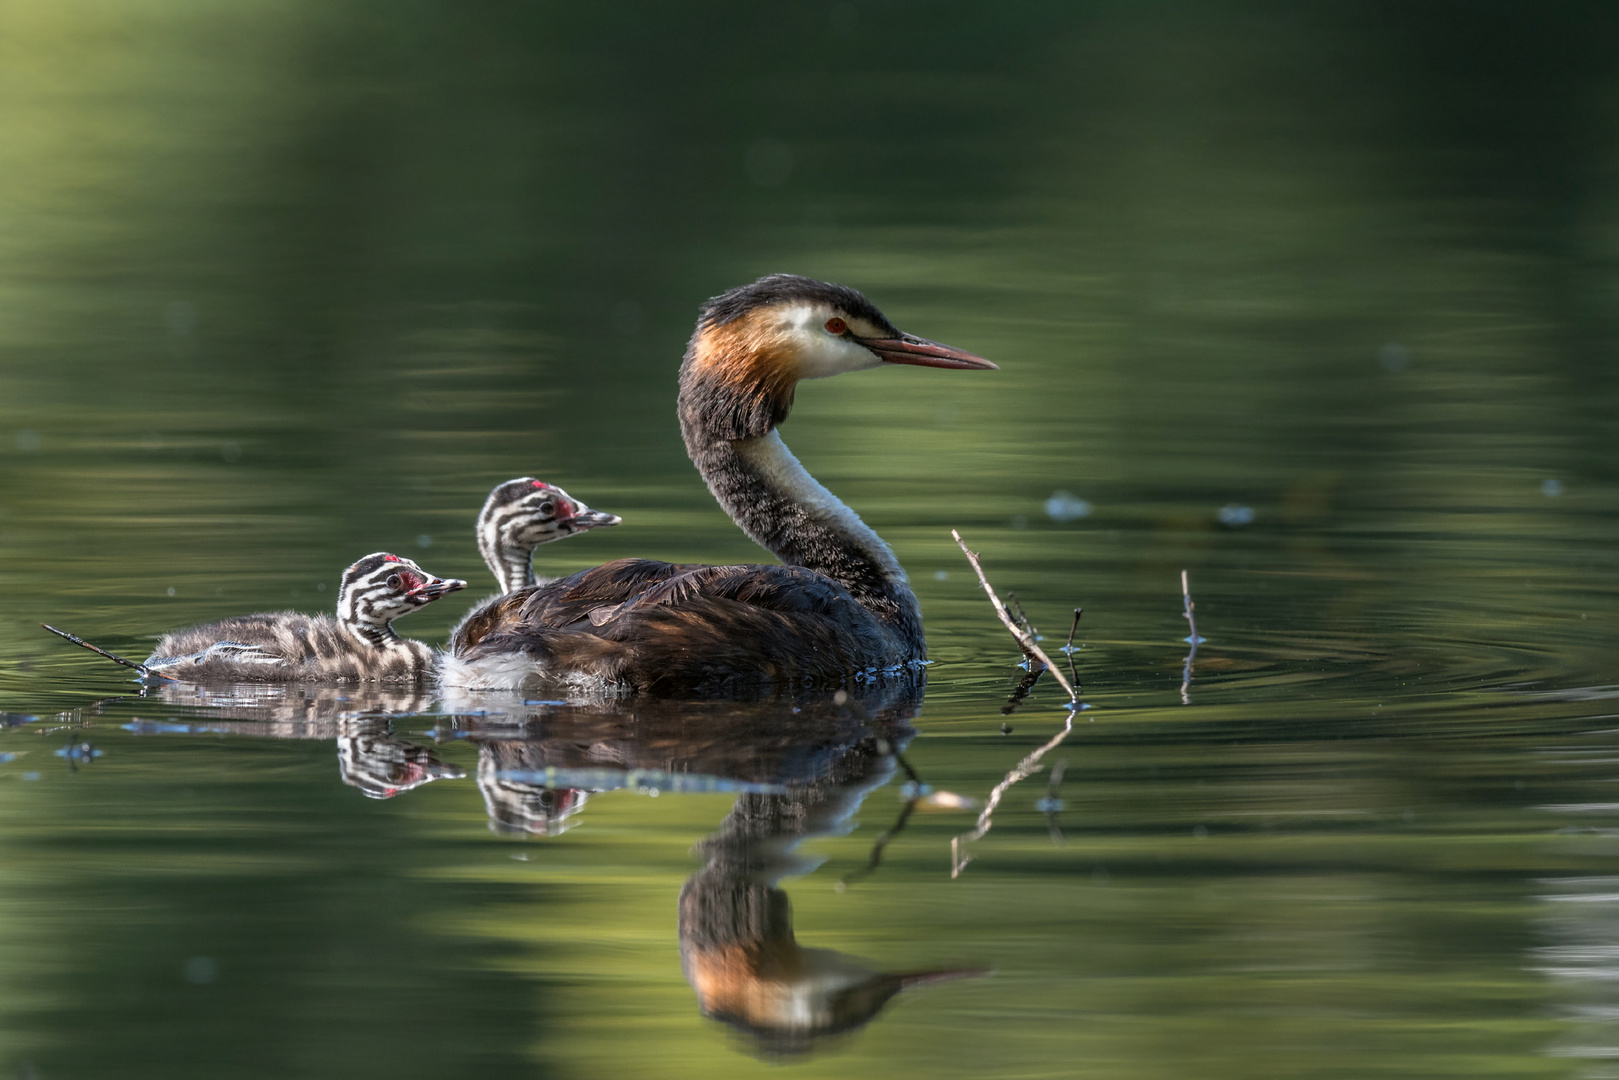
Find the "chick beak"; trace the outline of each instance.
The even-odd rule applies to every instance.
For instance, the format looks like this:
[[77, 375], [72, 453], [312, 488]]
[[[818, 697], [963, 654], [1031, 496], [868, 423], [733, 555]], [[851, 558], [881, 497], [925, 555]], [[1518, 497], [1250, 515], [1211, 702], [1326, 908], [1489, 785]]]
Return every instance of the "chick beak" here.
[[976, 355], [954, 347], [925, 339], [903, 332], [898, 338], [857, 338], [858, 342], [886, 362], [892, 363], [955, 369], [998, 369], [998, 365]]
[[580, 505], [573, 516], [567, 520], [566, 524], [578, 531], [582, 531], [598, 527], [619, 525], [622, 520], [619, 516], [591, 509]]
[[417, 588], [407, 594], [408, 599], [422, 603], [426, 603], [467, 587], [467, 582], [460, 579], [441, 579], [433, 577]]

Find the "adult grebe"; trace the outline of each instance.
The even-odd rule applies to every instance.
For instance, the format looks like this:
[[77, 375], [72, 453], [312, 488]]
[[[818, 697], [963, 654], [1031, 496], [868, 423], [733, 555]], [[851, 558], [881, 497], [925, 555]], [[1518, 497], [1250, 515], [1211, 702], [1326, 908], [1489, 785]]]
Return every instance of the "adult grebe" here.
[[441, 674], [445, 683], [476, 688], [516, 688], [530, 681], [553, 682], [599, 692], [728, 693], [838, 685], [862, 670], [893, 667], [926, 658], [919, 607], [902, 568], [887, 545], [795, 459], [774, 430], [790, 413], [797, 381], [894, 364], [988, 370], [997, 366], [965, 351], [902, 333], [859, 291], [784, 273], [768, 276], [705, 303], [680, 370], [678, 412], [686, 448], [712, 493], [743, 530], [787, 565], [678, 566], [649, 560], [619, 560], [544, 585], [511, 593], [455, 637]]
[[435, 652], [423, 642], [400, 638], [390, 622], [467, 585], [460, 579], [439, 579], [410, 560], [379, 551], [348, 566], [341, 579], [336, 616], [286, 611], [235, 617], [166, 634], [143, 664], [152, 673], [189, 682], [222, 681], [285, 682], [312, 681], [355, 682], [406, 682], [418, 680], [432, 671]]

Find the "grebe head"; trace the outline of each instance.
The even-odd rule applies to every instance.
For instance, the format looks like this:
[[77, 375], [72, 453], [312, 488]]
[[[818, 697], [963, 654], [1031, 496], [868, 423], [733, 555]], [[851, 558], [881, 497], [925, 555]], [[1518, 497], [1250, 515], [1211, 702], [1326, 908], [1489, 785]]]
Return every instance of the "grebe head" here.
[[797, 381], [878, 367], [886, 363], [961, 369], [994, 369], [998, 366], [969, 352], [899, 331], [860, 291], [791, 274], [775, 274], [717, 296], [704, 304], [681, 371], [681, 410], [683, 422], [696, 422], [724, 439], [760, 438], [788, 415]]
[[476, 522], [477, 543], [483, 558], [505, 593], [536, 583], [530, 560], [535, 547], [594, 528], [619, 524], [620, 517], [591, 509], [558, 488], [528, 476], [505, 482], [492, 490]]
[[364, 557], [345, 570], [341, 580], [337, 609], [338, 619], [350, 626], [381, 629], [390, 622], [452, 592], [465, 588], [468, 583], [459, 579], [440, 579], [425, 571], [412, 561], [392, 554], [379, 552]]
[[531, 477], [523, 477], [502, 483], [491, 492], [478, 518], [477, 529], [480, 546], [490, 550], [520, 550], [526, 553], [535, 547], [597, 527], [618, 525], [622, 520], [619, 516], [590, 509], [559, 488]]

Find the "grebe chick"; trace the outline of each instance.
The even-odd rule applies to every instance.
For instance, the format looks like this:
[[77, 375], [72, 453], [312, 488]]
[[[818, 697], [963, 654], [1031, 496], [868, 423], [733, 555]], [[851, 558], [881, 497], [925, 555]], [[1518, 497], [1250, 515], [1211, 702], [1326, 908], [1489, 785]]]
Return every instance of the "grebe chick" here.
[[587, 693], [748, 694], [843, 684], [862, 670], [898, 668], [927, 656], [919, 606], [901, 565], [879, 536], [805, 470], [775, 432], [791, 409], [798, 381], [895, 364], [986, 370], [997, 366], [973, 354], [900, 332], [863, 294], [843, 286], [780, 273], [729, 291], [704, 305], [681, 366], [677, 412], [688, 453], [717, 500], [743, 530], [787, 565], [695, 566], [627, 558], [509, 595], [457, 631], [440, 676], [445, 684], [480, 689], [551, 683]]
[[381, 552], [363, 557], [343, 572], [335, 616], [285, 611], [230, 618], [165, 635], [144, 665], [155, 674], [191, 682], [220, 681], [285, 682], [413, 682], [432, 672], [435, 652], [424, 643], [399, 637], [390, 622], [467, 585], [464, 580], [436, 578], [409, 559]]
[[529, 476], [504, 482], [493, 489], [480, 512], [475, 527], [480, 552], [501, 590], [472, 608], [451, 634], [452, 641], [465, 633], [481, 636], [483, 625], [508, 594], [537, 585], [531, 561], [536, 547], [597, 527], [617, 525], [622, 521], [618, 516], [594, 510], [568, 496], [564, 490]]
[[476, 532], [480, 552], [497, 581], [502, 594], [537, 584], [531, 558], [536, 547], [597, 527], [619, 525], [621, 517], [593, 510], [558, 488], [529, 476], [507, 481], [492, 489], [477, 519]]

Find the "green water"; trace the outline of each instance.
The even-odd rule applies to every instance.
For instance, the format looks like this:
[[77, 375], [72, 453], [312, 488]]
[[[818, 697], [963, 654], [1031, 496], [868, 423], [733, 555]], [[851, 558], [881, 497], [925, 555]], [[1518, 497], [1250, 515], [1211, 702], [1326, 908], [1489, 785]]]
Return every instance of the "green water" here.
[[[66, 3], [0, 5], [0, 1011], [0, 1073], [23, 1077], [590, 1076], [1262, 1077], [1619, 1076], [1619, 64], [1619, 20], [1608, 5], [1415, 4], [577, 5]], [[469, 526], [494, 482], [533, 473], [626, 521], [540, 552], [551, 575], [628, 554], [710, 563], [758, 559], [684, 459], [672, 410], [677, 361], [702, 298], [777, 269], [855, 284], [904, 329], [991, 357], [1000, 373], [888, 369], [802, 386], [784, 437], [809, 468], [891, 542], [918, 588], [934, 660], [921, 693], [882, 685], [848, 703], [584, 706], [402, 695], [138, 692], [121, 671], [38, 630], [44, 619], [136, 656], [166, 629], [252, 610], [329, 607], [342, 566], [382, 548], [489, 589]], [[1018, 657], [952, 542], [957, 527], [1055, 648], [1083, 604], [1075, 663], [1088, 707], [978, 825], [978, 810], [908, 803], [893, 745], [931, 788], [982, 803], [1068, 721], [1049, 679], [1007, 717]], [[437, 644], [466, 607], [457, 595], [399, 626]], [[1180, 571], [1188, 570], [1203, 642], [1188, 670]], [[962, 977], [904, 988], [884, 976], [945, 969]]]

